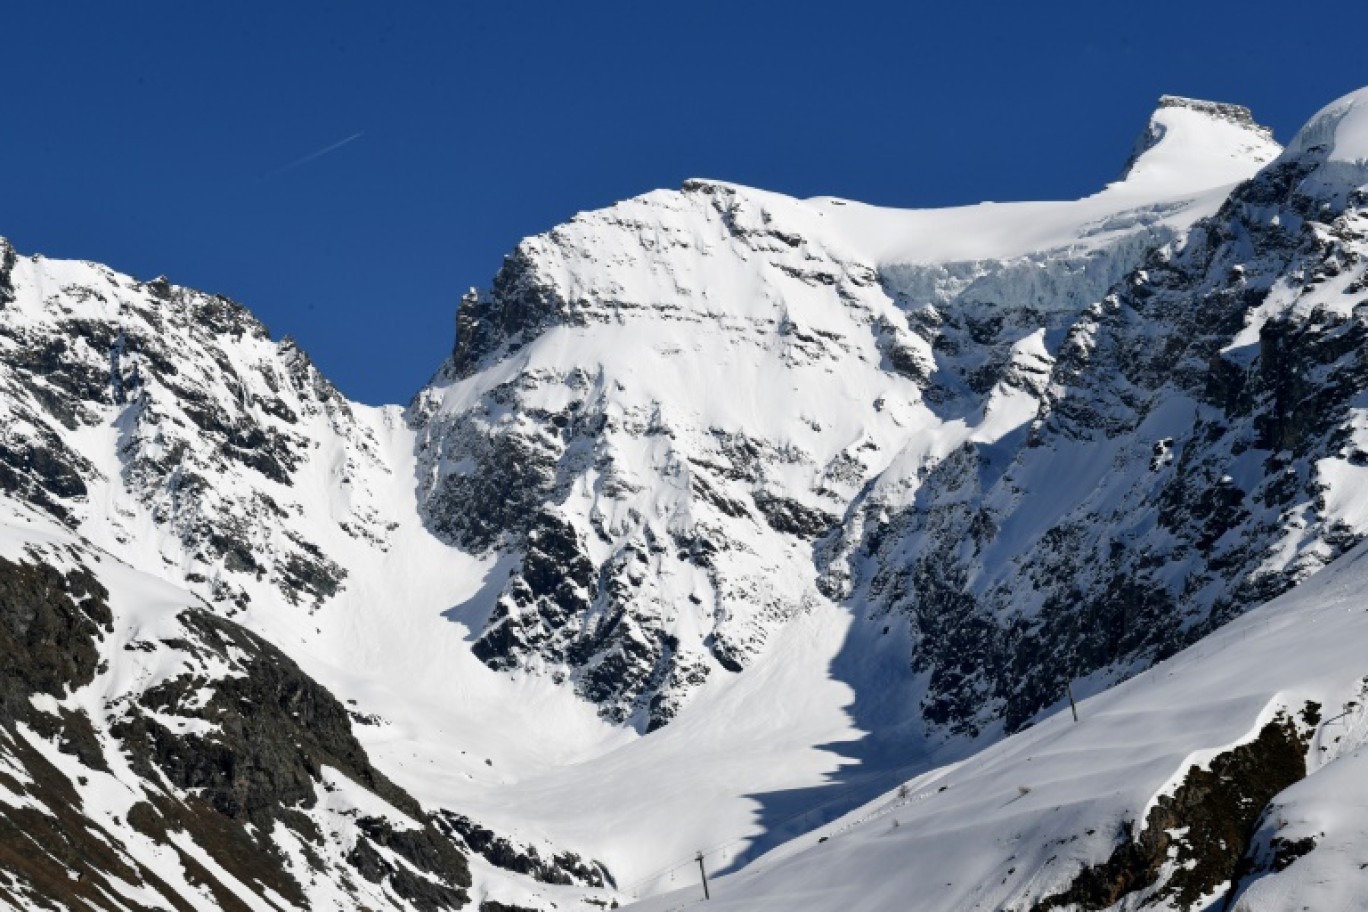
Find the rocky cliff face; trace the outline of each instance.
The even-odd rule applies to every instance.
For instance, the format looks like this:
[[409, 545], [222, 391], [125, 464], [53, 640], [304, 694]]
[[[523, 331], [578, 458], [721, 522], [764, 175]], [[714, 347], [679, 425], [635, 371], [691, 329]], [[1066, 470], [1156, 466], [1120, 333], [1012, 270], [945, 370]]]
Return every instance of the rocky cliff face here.
[[[462, 337], [451, 362], [411, 408], [419, 430], [422, 506], [430, 527], [464, 549], [510, 554], [515, 566], [474, 648], [495, 668], [536, 667], [568, 678], [609, 717], [649, 728], [668, 722], [682, 697], [713, 673], [738, 672], [761, 647], [771, 629], [816, 597], [808, 554], [811, 542], [837, 523], [844, 503], [861, 482], [860, 436], [852, 414], [833, 427], [827, 403], [806, 398], [813, 385], [831, 387], [841, 373], [870, 379], [883, 374], [875, 328], [895, 316], [870, 269], [834, 259], [823, 249], [770, 224], [769, 209], [729, 188], [698, 184], [682, 193], [660, 193], [571, 223], [548, 237], [529, 240], [507, 263], [489, 297], [471, 296], [462, 304]], [[868, 435], [887, 436], [894, 421], [870, 415]], [[657, 261], [661, 251], [683, 252], [688, 269]], [[620, 288], [622, 276], [642, 276], [648, 288]], [[596, 273], [580, 269], [592, 257], [609, 265]]]
[[831, 579], [838, 592], [884, 612], [910, 615], [918, 642], [915, 666], [928, 676], [927, 718], [969, 732], [1001, 716], [1012, 729], [1061, 696], [1067, 679], [1096, 673], [1109, 680], [1168, 655], [1246, 609], [1285, 591], [1368, 533], [1352, 494], [1363, 470], [1361, 397], [1368, 382], [1363, 356], [1364, 200], [1352, 194], [1338, 205], [1306, 190], [1324, 152], [1284, 157], [1235, 191], [1215, 216], [1198, 224], [1182, 243], [1154, 251], [1138, 270], [1074, 322], [1055, 357], [1038, 415], [1011, 451], [967, 444], [925, 474], [910, 505], [895, 510], [877, 487], [861, 509], [870, 519], [847, 525]]

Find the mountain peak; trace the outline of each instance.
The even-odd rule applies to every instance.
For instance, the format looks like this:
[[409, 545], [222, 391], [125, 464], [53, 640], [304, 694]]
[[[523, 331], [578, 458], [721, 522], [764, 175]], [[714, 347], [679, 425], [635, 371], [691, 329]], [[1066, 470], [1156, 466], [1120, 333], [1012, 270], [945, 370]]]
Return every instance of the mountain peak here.
[[1236, 182], [1248, 176], [1249, 165], [1262, 166], [1276, 157], [1281, 151], [1269, 128], [1258, 124], [1248, 107], [1171, 95], [1162, 95], [1145, 129], [1137, 139], [1120, 179], [1125, 185], [1152, 184], [1170, 185], [1178, 192]]
[[1328, 202], [1335, 201], [1344, 202], [1350, 193], [1368, 183], [1368, 86], [1342, 97], [1321, 109], [1297, 132], [1282, 156], [1282, 161], [1299, 160], [1311, 167], [1299, 187], [1300, 193]]
[[1305, 153], [1316, 147], [1325, 147], [1328, 161], [1368, 162], [1368, 86], [1342, 97], [1319, 111], [1297, 134], [1289, 145], [1288, 154], [1292, 155]]
[[1286, 150], [1287, 157], [1299, 157], [1315, 152], [1323, 154], [1325, 161], [1362, 165], [1368, 162], [1368, 86], [1342, 97], [1318, 111], [1297, 133]]

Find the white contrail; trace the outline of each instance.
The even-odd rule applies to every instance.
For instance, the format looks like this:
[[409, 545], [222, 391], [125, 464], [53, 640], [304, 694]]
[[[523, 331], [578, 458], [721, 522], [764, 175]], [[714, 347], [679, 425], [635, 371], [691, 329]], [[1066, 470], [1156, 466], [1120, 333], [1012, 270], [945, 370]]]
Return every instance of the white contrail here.
[[355, 141], [364, 135], [363, 131], [354, 134], [292, 162], [267, 173], [268, 177], [275, 176], [302, 166], [339, 149]]

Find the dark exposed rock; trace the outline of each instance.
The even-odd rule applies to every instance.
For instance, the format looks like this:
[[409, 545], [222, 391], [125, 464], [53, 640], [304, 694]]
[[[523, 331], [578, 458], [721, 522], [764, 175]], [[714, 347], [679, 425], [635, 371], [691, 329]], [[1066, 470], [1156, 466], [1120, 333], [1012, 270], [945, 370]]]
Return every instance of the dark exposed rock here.
[[0, 237], [0, 308], [14, 301], [14, 292], [12, 275], [17, 258], [17, 251], [4, 239]]
[[303, 600], [300, 596], [311, 596], [315, 605], [321, 604], [341, 590], [347, 571], [329, 558], [316, 546], [297, 535], [288, 535], [297, 549], [286, 556], [284, 560], [275, 566], [276, 577], [283, 583], [283, 590], [288, 600], [296, 604]]
[[[130, 749], [136, 769], [151, 778], [153, 766], [180, 788], [193, 789], [223, 815], [269, 829], [279, 807], [312, 806], [322, 766], [335, 768], [411, 816], [422, 818], [417, 804], [372, 767], [352, 732], [346, 708], [279, 650], [237, 626], [203, 611], [186, 611], [180, 621], [196, 635], [196, 645], [229, 662], [234, 654], [248, 657], [242, 674], [207, 682], [183, 675], [147, 691], [140, 702], [145, 708], [213, 722], [218, 730], [212, 738], [175, 734], [135, 707], [114, 730]], [[190, 696], [207, 685], [214, 693], [197, 709]]]
[[442, 831], [459, 837], [465, 845], [496, 867], [530, 876], [539, 882], [565, 885], [575, 884], [599, 888], [614, 884], [605, 867], [599, 862], [587, 862], [573, 852], [556, 853], [549, 859], [544, 859], [535, 846], [521, 846], [468, 818], [450, 811], [444, 811], [435, 816], [434, 821]]
[[[25, 720], [39, 736], [55, 739], [60, 750], [75, 755], [88, 769], [109, 770], [90, 718], [62, 708], [56, 716], [33, 708], [30, 693], [58, 697], [92, 680], [99, 663], [99, 645], [112, 619], [106, 590], [88, 570], [78, 569], [62, 574], [46, 564], [16, 564], [0, 559], [0, 653], [7, 657], [0, 669], [0, 750], [15, 758], [35, 782], [28, 791], [42, 802], [48, 814], [0, 804], [0, 858], [4, 868], [61, 906], [85, 904], [112, 909], [108, 897], [118, 895], [105, 878], [148, 883], [178, 909], [188, 908], [152, 873], [123, 859], [115, 850], [118, 840], [82, 816], [80, 799], [69, 781], [15, 734], [14, 723]], [[146, 834], [164, 837], [168, 828], [189, 830], [230, 872], [250, 876], [298, 903], [304, 902], [298, 887], [271, 856], [247, 836], [246, 832], [191, 799], [186, 805], [165, 800], [160, 812], [144, 801], [129, 813], [129, 823]], [[224, 908], [246, 908], [229, 892], [219, 892], [217, 881], [177, 848], [185, 868], [201, 871], [200, 881], [211, 885]], [[26, 850], [34, 837], [46, 852]]]
[[[909, 379], [922, 383], [928, 383], [936, 365], [929, 365], [908, 337], [909, 333], [890, 321], [882, 320], [875, 324], [876, 337], [880, 350], [892, 371]], [[927, 336], [934, 340], [940, 338], [939, 332], [927, 332]]]
[[[1163, 902], [1181, 910], [1192, 910], [1220, 886], [1238, 880], [1241, 863], [1249, 849], [1261, 814], [1273, 797], [1305, 776], [1305, 739], [1291, 719], [1284, 714], [1265, 725], [1255, 739], [1216, 756], [1205, 769], [1193, 765], [1172, 795], [1160, 797], [1150, 812], [1142, 830], [1118, 845], [1107, 862], [1082, 870], [1067, 889], [1038, 901], [1031, 912], [1062, 908], [1097, 910], [1109, 908], [1129, 896], [1142, 895], [1141, 905]], [[1173, 872], [1161, 882], [1161, 869], [1170, 861], [1175, 862]]]
[[109, 879], [144, 884], [178, 912], [192, 912], [192, 908], [154, 872], [127, 858], [119, 849], [119, 838], [95, 824], [82, 812], [80, 800], [72, 782], [22, 738], [16, 737], [7, 725], [0, 725], [0, 752], [12, 759], [33, 780], [22, 790], [44, 809], [0, 803], [0, 869], [6, 876], [0, 887], [0, 900], [19, 896], [42, 908], [91, 908], [113, 912], [129, 907], [144, 912], [153, 910], [122, 897]]
[[839, 523], [839, 518], [821, 510], [810, 507], [792, 499], [758, 492], [753, 498], [769, 526], [777, 531], [807, 539], [815, 539], [824, 535]]
[[196, 880], [209, 886], [217, 903], [226, 908], [249, 908], [240, 899], [171, 838], [171, 834], [179, 832], [190, 836], [215, 862], [243, 883], [260, 883], [297, 906], [307, 905], [307, 897], [300, 883], [284, 866], [280, 854], [273, 847], [254, 837], [236, 821], [225, 817], [196, 796], [188, 796], [181, 801], [160, 793], [131, 807], [126, 818], [131, 827], [160, 844], [173, 847], [183, 867], [196, 872]]
[[554, 322], [571, 318], [571, 307], [556, 295], [551, 285], [538, 275], [536, 259], [523, 244], [505, 259], [494, 280], [491, 294], [485, 296], [473, 291], [462, 297], [456, 320], [456, 338], [450, 365], [456, 377], [465, 377], [474, 372], [483, 358], [502, 346], [514, 349]]
[[1275, 872], [1280, 872], [1291, 866], [1296, 860], [1309, 854], [1316, 848], [1317, 840], [1313, 837], [1303, 837], [1299, 839], [1285, 839], [1276, 836], [1270, 843], [1272, 851], [1272, 857], [1268, 865], [1268, 869]]
[[88, 491], [82, 478], [96, 475], [93, 466], [69, 448], [55, 435], [43, 429], [36, 440], [0, 441], [0, 490], [14, 494], [66, 523], [71, 521], [70, 501], [84, 498]]
[[84, 710], [74, 711], [61, 706], [55, 714], [36, 712], [30, 713], [27, 721], [29, 726], [42, 737], [54, 742], [60, 752], [75, 756], [85, 767], [106, 772], [110, 770], [97, 734], [89, 717]]
[[[16, 563], [0, 558], [0, 654], [6, 658], [0, 665], [0, 726], [12, 726], [34, 715], [29, 696], [35, 693], [64, 698], [68, 687], [82, 686], [93, 679], [99, 660], [98, 642], [112, 621], [107, 591], [88, 570], [73, 570], [65, 575], [43, 563]], [[72, 734], [74, 746], [87, 740], [84, 731]], [[66, 729], [73, 719], [64, 719], [57, 728]]]
[[[365, 838], [357, 842], [347, 859], [363, 877], [374, 883], [385, 882], [389, 888], [423, 912], [435, 912], [442, 909], [459, 909], [469, 901], [465, 888], [470, 886], [471, 880], [465, 858], [430, 825], [418, 830], [396, 830], [387, 820], [365, 816], [356, 823]], [[390, 864], [372, 846], [380, 846], [393, 852], [417, 870]]]
[[117, 334], [108, 324], [87, 320], [64, 319], [57, 322], [52, 333], [39, 335], [6, 327], [2, 332], [19, 343], [12, 353], [7, 353], [7, 361], [24, 374], [41, 379], [51, 389], [73, 399], [94, 402], [112, 402], [109, 384], [108, 353]]
[[444, 475], [425, 506], [430, 525], [437, 534], [473, 552], [487, 551], [509, 535], [525, 531], [552, 491], [557, 451], [535, 435], [522, 434], [514, 427], [500, 427], [494, 435], [468, 440], [443, 440], [442, 447], [461, 446], [460, 451], [447, 454], [448, 459], [468, 458], [475, 464], [471, 471]]
[[540, 647], [559, 632], [569, 619], [581, 615], [590, 608], [598, 574], [586, 555], [574, 529], [562, 519], [550, 513], [541, 513], [529, 535], [521, 566], [511, 579], [482, 634], [473, 647], [474, 654], [493, 668], [515, 668], [519, 658], [527, 649]]

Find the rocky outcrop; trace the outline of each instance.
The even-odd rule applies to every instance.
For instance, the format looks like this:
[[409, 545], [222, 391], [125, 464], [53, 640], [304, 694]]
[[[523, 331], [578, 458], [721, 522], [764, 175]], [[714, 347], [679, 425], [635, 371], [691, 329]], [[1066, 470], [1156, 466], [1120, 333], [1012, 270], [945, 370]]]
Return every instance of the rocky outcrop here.
[[[668, 723], [692, 691], [713, 674], [739, 672], [756, 656], [777, 624], [816, 597], [808, 551], [837, 521], [855, 476], [831, 477], [821, 456], [708, 417], [702, 389], [679, 388], [679, 402], [639, 388], [617, 373], [640, 347], [671, 364], [713, 357], [709, 349], [664, 341], [680, 330], [709, 334], [716, 318], [699, 295], [673, 305], [666, 297], [704, 275], [669, 275], [652, 261], [661, 250], [718, 259], [718, 269], [754, 272], [762, 258], [764, 282], [832, 300], [843, 316], [831, 326], [809, 326], [772, 302], [727, 319], [729, 335], [752, 357], [786, 367], [812, 365], [824, 372], [849, 359], [882, 361], [868, 323], [890, 308], [868, 266], [833, 260], [820, 246], [790, 233], [738, 192], [700, 181], [679, 194], [654, 194], [528, 240], [505, 263], [492, 292], [463, 299], [456, 355], [410, 408], [409, 419], [419, 436], [420, 505], [429, 529], [471, 552], [506, 554], [511, 573], [475, 643], [476, 654], [494, 669], [532, 669], [569, 682], [609, 718], [647, 731]], [[541, 343], [550, 333], [579, 333], [592, 351], [617, 327], [627, 334], [611, 358], [604, 352], [570, 365], [541, 363]], [[655, 273], [661, 285], [644, 301], [619, 286], [614, 272], [630, 263]], [[616, 250], [614, 265], [602, 274], [581, 269], [585, 257], [599, 248]], [[782, 475], [814, 474], [803, 490], [790, 490]], [[714, 251], [697, 247], [699, 232], [719, 239]], [[643, 236], [661, 231], [660, 247], [642, 246]]]
[[540, 883], [568, 885], [585, 885], [598, 888], [614, 884], [611, 875], [601, 863], [584, 859], [574, 852], [557, 852], [545, 859], [535, 846], [518, 844], [506, 836], [502, 836], [463, 815], [446, 811], [438, 814], [434, 821], [442, 831], [457, 838], [468, 848], [496, 867], [528, 876]]
[[[131, 890], [187, 910], [203, 903], [185, 884], [171, 884], [153, 859], [157, 851], [174, 855], [189, 884], [221, 908], [246, 909], [240, 892], [245, 885], [263, 899], [297, 908], [312, 907], [310, 882], [320, 876], [334, 877], [362, 905], [392, 894], [402, 898], [398, 907], [432, 912], [465, 906], [471, 878], [464, 854], [411, 797], [376, 771], [352, 733], [346, 709], [277, 648], [199, 607], [186, 607], [174, 615], [138, 618], [137, 626], [158, 629], [160, 637], [125, 641], [116, 656], [110, 651], [130, 622], [110, 609], [110, 593], [92, 568], [101, 559], [73, 545], [31, 547], [29, 561], [0, 560], [0, 727], [0, 856], [0, 898], [38, 902], [44, 907], [125, 908], [113, 899]], [[339, 818], [319, 801], [338, 788], [360, 790], [391, 811], [386, 817]], [[141, 689], [116, 693], [93, 718], [79, 694], [130, 668], [142, 668]], [[121, 816], [90, 812], [111, 787], [137, 796]], [[375, 884], [379, 892], [362, 889], [357, 879]]]
[[34, 714], [30, 696], [38, 693], [56, 698], [64, 696], [69, 688], [90, 683], [99, 662], [98, 641], [113, 623], [106, 589], [88, 569], [77, 568], [65, 573], [43, 563], [15, 562], [0, 558], [0, 643], [0, 653], [7, 657], [0, 671], [0, 723], [9, 726], [29, 722]]
[[[1254, 740], [1217, 755], [1204, 767], [1193, 766], [1175, 791], [1156, 800], [1139, 832], [1130, 834], [1104, 863], [1080, 871], [1068, 888], [1033, 904], [1031, 912], [1046, 912], [1051, 909], [1103, 910], [1129, 899], [1128, 908], [1158, 907], [1185, 910], [1206, 909], [1224, 887], [1239, 882], [1260, 816], [1273, 797], [1306, 776], [1306, 735], [1292, 718], [1282, 715], [1265, 725]], [[1287, 845], [1275, 853], [1275, 863], [1289, 864], [1304, 847]]]

